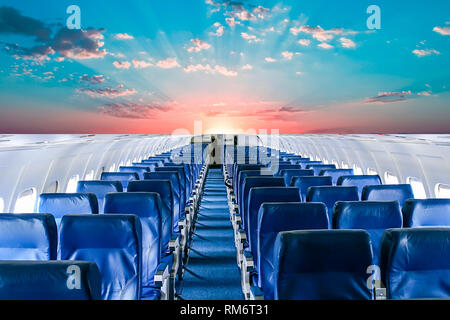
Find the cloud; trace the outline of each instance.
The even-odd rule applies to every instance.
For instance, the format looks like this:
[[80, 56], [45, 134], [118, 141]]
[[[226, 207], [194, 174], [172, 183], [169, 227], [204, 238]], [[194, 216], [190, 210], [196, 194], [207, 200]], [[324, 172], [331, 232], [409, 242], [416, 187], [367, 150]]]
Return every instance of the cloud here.
[[262, 40], [258, 38], [254, 35], [251, 35], [245, 32], [241, 32], [241, 37], [244, 39], [248, 40], [249, 43], [256, 42], [254, 43], [258, 42], [261, 42]]
[[407, 100], [407, 96], [411, 96], [411, 91], [402, 91], [400, 92], [379, 92], [377, 96], [368, 98], [365, 99], [365, 103], [368, 104], [377, 103], [381, 104], [397, 102], [403, 101]]
[[285, 51], [280, 54], [286, 59], [291, 60], [292, 60], [294, 54], [293, 52]]
[[253, 68], [253, 66], [249, 64], [247, 64], [243, 66], [242, 69], [245, 70], [252, 70]]
[[233, 27], [237, 25], [241, 24], [240, 21], [235, 20], [235, 18], [226, 18], [225, 20], [227, 24], [231, 27]]
[[304, 33], [311, 34], [313, 38], [321, 42], [325, 42], [333, 39], [335, 35], [353, 35], [359, 33], [351, 30], [345, 30], [342, 28], [334, 28], [326, 30], [319, 26], [314, 27], [308, 26], [301, 26], [299, 27], [294, 27], [290, 28], [290, 32], [295, 36], [300, 33]]
[[102, 58], [107, 54], [106, 49], [101, 49], [105, 43], [101, 41], [104, 38], [102, 33], [103, 33], [107, 30], [103, 29], [71, 30], [66, 28], [62, 28], [55, 35], [51, 44], [51, 47], [63, 57], [67, 58], [85, 60], [83, 59]]
[[131, 65], [130, 62], [126, 61], [114, 61], [113, 64], [117, 69], [129, 69]]
[[157, 113], [162, 112], [166, 112], [172, 109], [176, 103], [172, 102], [156, 102], [148, 104], [124, 103], [113, 103], [98, 107], [99, 111], [103, 114], [118, 118], [139, 119], [147, 119], [154, 118]]
[[338, 40], [340, 40], [342, 47], [347, 48], [355, 48], [356, 46], [355, 42], [350, 39], [342, 37]]
[[238, 75], [237, 71], [230, 70], [223, 66], [217, 65], [216, 64], [213, 68], [212, 66], [208, 64], [204, 65], [200, 64], [196, 64], [198, 65], [189, 65], [184, 68], [184, 71], [188, 73], [202, 71], [208, 74], [218, 74], [216, 73], [229, 77], [234, 77]]
[[298, 107], [290, 106], [284, 106], [278, 109], [279, 112], [296, 113], [304, 112], [308, 112], [308, 110], [305, 110]]
[[220, 37], [224, 34], [225, 28], [225, 27], [218, 22], [215, 22], [213, 26], [217, 28], [215, 33], [211, 33], [213, 36]]
[[450, 35], [450, 27], [441, 27], [437, 26], [433, 28], [433, 31], [445, 36]]
[[142, 60], [142, 61], [135, 59], [132, 60], [132, 61], [134, 68], [139, 69], [147, 68], [153, 66], [153, 64], [147, 61]]
[[83, 81], [89, 82], [91, 84], [99, 84], [104, 82], [105, 80], [104, 76], [102, 75], [97, 75], [89, 76], [86, 74], [85, 74], [79, 78]]
[[412, 51], [416, 56], [420, 58], [423, 57], [428, 56], [433, 54], [438, 55], [440, 54], [440, 52], [434, 49], [416, 49]]
[[119, 40], [130, 40], [135, 38], [133, 36], [126, 33], [119, 33], [115, 35], [115, 38]]
[[265, 60], [267, 62], [272, 63], [278, 61], [275, 59], [270, 57], [266, 57]]
[[327, 43], [323, 42], [317, 45], [317, 46], [322, 48], [324, 49], [328, 49], [326, 50], [331, 49], [333, 48], [333, 46]]
[[160, 68], [167, 69], [175, 68], [176, 67], [180, 67], [179, 63], [178, 63], [176, 58], [168, 58], [164, 60], [162, 60], [157, 62], [157, 66]]
[[301, 45], [304, 46], [309, 46], [311, 42], [309, 39], [301, 39], [297, 42]]
[[203, 50], [207, 50], [207, 49], [211, 48], [211, 45], [197, 38], [190, 40], [193, 45], [193, 46], [188, 48], [187, 51], [190, 52], [199, 52]]
[[80, 89], [80, 93], [81, 92], [93, 98], [102, 97], [111, 98], [115, 98], [127, 96], [132, 95], [137, 93], [137, 92], [134, 88], [132, 89], [128, 89], [122, 90], [124, 86], [119, 86], [118, 89], [110, 88], [110, 87], [95, 89], [90, 88]]
[[50, 40], [51, 30], [42, 22], [33, 18], [28, 17], [24, 16], [17, 10], [14, 8], [4, 6], [0, 8], [0, 33], [13, 34], [28, 36], [34, 37], [36, 41], [42, 42], [46, 42]]

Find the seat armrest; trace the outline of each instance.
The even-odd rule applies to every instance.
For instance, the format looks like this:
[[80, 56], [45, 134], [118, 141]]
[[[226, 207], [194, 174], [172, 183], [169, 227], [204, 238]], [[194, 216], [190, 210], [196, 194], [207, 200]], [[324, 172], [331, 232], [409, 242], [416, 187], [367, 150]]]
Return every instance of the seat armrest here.
[[246, 242], [247, 238], [245, 231], [246, 230], [240, 229], [238, 231], [238, 239], [240, 243], [244, 243]]
[[244, 252], [244, 258], [243, 263], [244, 261], [245, 270], [250, 271], [252, 270], [254, 266], [253, 256], [249, 251], [245, 251], [244, 249], [243, 254]]
[[154, 281], [155, 285], [161, 292], [161, 300], [168, 300], [171, 295], [169, 291], [170, 289], [170, 272], [168, 263], [161, 263], [158, 266], [156, 274], [155, 272]]
[[172, 236], [169, 242], [169, 249], [170, 247], [171, 251], [174, 251], [180, 244], [180, 240], [179, 236]]
[[250, 300], [264, 300], [264, 295], [261, 289], [258, 287], [254, 285], [251, 285], [250, 288]]

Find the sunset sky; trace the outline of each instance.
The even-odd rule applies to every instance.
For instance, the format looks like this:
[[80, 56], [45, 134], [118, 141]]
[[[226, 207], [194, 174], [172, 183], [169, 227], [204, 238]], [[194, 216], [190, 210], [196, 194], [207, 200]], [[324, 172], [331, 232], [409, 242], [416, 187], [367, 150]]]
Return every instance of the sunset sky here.
[[[277, 129], [283, 133], [448, 133], [450, 125], [450, 1], [319, 1], [132, 0], [128, 1], [3, 0], [0, 5], [0, 133], [170, 133], [182, 129], [193, 131], [194, 121], [202, 121], [202, 131], [237, 132], [241, 130]], [[67, 7], [74, 4], [81, 8], [81, 30], [70, 30], [66, 28]], [[366, 24], [368, 6], [375, 4], [381, 8], [381, 30], [369, 30]]]

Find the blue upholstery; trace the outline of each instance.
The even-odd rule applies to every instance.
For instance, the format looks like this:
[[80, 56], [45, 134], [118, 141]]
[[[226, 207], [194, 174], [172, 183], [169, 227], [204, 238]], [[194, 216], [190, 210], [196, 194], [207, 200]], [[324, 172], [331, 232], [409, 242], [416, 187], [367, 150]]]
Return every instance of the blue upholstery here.
[[39, 196], [38, 213], [48, 213], [53, 215], [58, 226], [62, 217], [67, 214], [96, 214], [99, 212], [98, 207], [98, 203], [95, 195], [91, 193], [44, 193]]
[[[170, 215], [170, 223], [174, 232], [179, 232], [178, 221], [179, 223], [179, 212], [180, 211], [176, 210], [173, 193], [172, 186], [170, 180], [160, 180], [155, 179], [151, 180], [133, 181], [129, 183], [128, 192], [154, 192], [159, 194], [162, 202], [162, 209], [163, 215]], [[162, 227], [165, 228], [165, 225]]]
[[56, 260], [57, 242], [57, 228], [55, 220], [53, 216], [49, 214], [0, 214], [0, 260]]
[[330, 225], [330, 229], [332, 224], [333, 207], [337, 201], [358, 201], [359, 199], [357, 189], [357, 187], [353, 186], [346, 187], [340, 186], [313, 186], [308, 189], [306, 199], [307, 202], [322, 202], [326, 205], [328, 213]]
[[119, 172], [132, 173], [136, 173], [139, 175], [139, 179], [142, 180], [144, 179], [144, 173], [146, 172], [150, 172], [150, 168], [145, 166], [120, 166], [119, 168]]
[[435, 226], [450, 227], [450, 199], [410, 199], [405, 201], [402, 209], [403, 217], [403, 226], [408, 228], [417, 227], [430, 227]]
[[241, 193], [239, 199], [241, 199], [239, 203], [239, 212], [241, 215], [242, 221], [241, 219], [242, 228], [248, 231], [246, 226], [247, 220], [248, 203], [249, 195], [251, 188], [258, 187], [275, 187], [279, 186], [280, 187], [284, 186], [284, 179], [280, 177], [262, 176], [257, 177], [246, 177], [243, 183], [243, 187], [240, 190]]
[[381, 185], [365, 186], [362, 192], [361, 199], [362, 201], [371, 200], [375, 201], [382, 200], [388, 201], [397, 200], [401, 207], [403, 204], [407, 199], [413, 199], [414, 197], [412, 188], [410, 184], [396, 184], [392, 185]]
[[273, 300], [274, 296], [273, 288], [274, 284], [273, 272], [274, 270], [274, 244], [278, 233], [282, 231], [317, 229], [327, 229], [329, 223], [326, 208], [323, 203], [270, 203], [266, 202], [261, 205], [258, 216], [258, 225], [256, 233], [257, 240], [255, 243], [257, 247], [253, 250], [255, 266], [258, 273], [258, 286], [264, 290], [264, 299]]
[[336, 169], [336, 166], [333, 164], [307, 164], [306, 167], [306, 169], [311, 169], [314, 171], [314, 175], [319, 175], [320, 171], [326, 169]]
[[[162, 172], [157, 172], [145, 173], [144, 176], [145, 180], [170, 180], [172, 187], [174, 202], [176, 213], [174, 216], [174, 224], [182, 217], [184, 216], [183, 211], [184, 213], [184, 208], [181, 203], [181, 189], [180, 182], [181, 182], [179, 173], [176, 171], [160, 171]], [[179, 230], [178, 224], [174, 230]]]
[[294, 165], [289, 162], [288, 164], [281, 164], [281, 163], [276, 166], [272, 165], [271, 167], [272, 173], [273, 171], [274, 176], [282, 176], [282, 173], [280, 173], [284, 170], [293, 169], [301, 169], [301, 166], [299, 165]]
[[137, 215], [140, 219], [142, 226], [143, 264], [143, 272], [142, 287], [143, 285], [142, 297], [147, 298], [154, 293], [154, 275], [163, 258], [168, 255], [171, 232], [170, 213], [167, 209], [165, 210], [159, 194], [154, 192], [128, 192], [122, 193], [108, 194], [105, 201], [105, 213], [113, 213], [117, 214], [124, 213], [129, 213]]
[[[101, 274], [96, 264], [92, 262], [78, 261], [0, 261], [0, 277], [1, 281], [0, 290], [0, 300], [99, 300], [101, 297]], [[70, 283], [75, 288], [67, 286], [70, 275], [74, 275], [74, 280]], [[79, 275], [79, 282], [75, 277]]]
[[332, 184], [332, 178], [328, 176], [294, 176], [291, 180], [291, 185], [295, 187], [299, 188], [301, 196], [304, 202], [305, 200], [306, 202], [306, 194], [308, 190], [309, 187], [316, 186], [331, 186]]
[[292, 187], [283, 187], [257, 187], [251, 188], [248, 198], [248, 207], [246, 217], [246, 224], [248, 235], [249, 250], [253, 251], [256, 247], [256, 234], [258, 223], [258, 213], [262, 204], [266, 202], [302, 202], [298, 188]]
[[72, 260], [91, 261], [96, 263], [102, 276], [102, 284], [101, 299], [106, 300], [135, 300], [140, 299], [141, 293], [142, 263], [142, 251], [141, 224], [137, 216], [128, 214], [112, 215], [102, 214], [104, 215], [67, 215], [62, 218], [60, 230], [58, 256], [59, 260]]
[[362, 190], [365, 186], [370, 185], [381, 185], [382, 183], [381, 179], [379, 175], [346, 175], [339, 177], [336, 184], [338, 185], [347, 186], [357, 186], [358, 188], [358, 193], [361, 200], [361, 196]]
[[450, 298], [450, 228], [409, 228], [405, 229], [390, 229], [385, 232], [382, 240], [381, 257], [381, 278], [387, 289], [387, 296], [391, 299], [447, 298], [446, 299]]
[[367, 276], [366, 269], [372, 262], [372, 253], [369, 234], [362, 230], [314, 230], [312, 231], [289, 231], [279, 233], [274, 246], [274, 299], [279, 300], [323, 300], [364, 299], [372, 299], [372, 293], [366, 284]]
[[103, 213], [104, 199], [106, 194], [112, 192], [123, 192], [123, 188], [120, 181], [105, 181], [100, 180], [96, 181], [78, 181], [77, 188], [77, 193], [91, 193], [96, 195], [99, 209], [99, 213]]
[[123, 187], [123, 191], [126, 191], [128, 186], [129, 181], [138, 180], [139, 180], [139, 176], [137, 173], [133, 172], [103, 172], [101, 175], [101, 180], [106, 181], [119, 181], [121, 182]]
[[338, 201], [334, 207], [333, 220], [333, 229], [363, 229], [367, 231], [371, 238], [373, 253], [373, 265], [379, 265], [379, 254], [381, 242], [381, 238], [385, 230], [391, 228], [402, 228], [402, 216], [399, 205], [397, 201], [349, 201]]
[[310, 169], [306, 167], [309, 165], [318, 165], [323, 164], [322, 161], [301, 161], [297, 163], [301, 166], [302, 169]]
[[[132, 166], [137, 167], [144, 167], [148, 168], [148, 171], [153, 172], [154, 172], [156, 167], [157, 167], [157, 163], [137, 163], [133, 162], [132, 165]], [[144, 173], [145, 175], [145, 172]]]
[[237, 186], [240, 171], [249, 170], [257, 170], [262, 168], [264, 166], [260, 164], [235, 164], [234, 168], [233, 177], [232, 175], [233, 181], [233, 189], [236, 190], [236, 184]]
[[189, 192], [187, 174], [185, 168], [182, 166], [164, 166], [166, 167], [161, 167], [155, 168], [155, 172], [164, 172], [171, 171], [169, 172], [175, 171], [179, 173], [180, 179], [181, 195], [182, 203], [183, 215], [184, 213], [185, 207], [188, 202], [190, 194]]
[[164, 165], [164, 161], [160, 159], [148, 159], [140, 161], [144, 164], [155, 164], [157, 168], [158, 167], [162, 167]]
[[284, 179], [286, 187], [287, 186], [291, 186], [291, 182], [293, 177], [296, 176], [313, 176], [314, 174], [313, 170], [305, 169], [284, 169], [280, 171], [280, 177], [281, 175]]
[[258, 170], [243, 170], [239, 172], [238, 181], [237, 179], [238, 182], [236, 186], [235, 194], [236, 198], [236, 202], [239, 203], [240, 199], [239, 197], [240, 197], [244, 183], [246, 177], [263, 176], [267, 177], [271, 177], [273, 176], [271, 171], [269, 170], [264, 169], [260, 169]]
[[338, 178], [345, 175], [352, 175], [354, 174], [354, 170], [352, 169], [323, 169], [319, 171], [319, 176], [331, 176], [333, 185], [336, 185], [337, 183]]

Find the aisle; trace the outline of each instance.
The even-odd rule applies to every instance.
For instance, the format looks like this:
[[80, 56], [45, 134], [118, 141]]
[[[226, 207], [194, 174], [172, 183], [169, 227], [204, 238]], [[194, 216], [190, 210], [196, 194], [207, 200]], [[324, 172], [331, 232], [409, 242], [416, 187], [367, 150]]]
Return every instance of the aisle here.
[[181, 289], [181, 298], [187, 300], [239, 300], [243, 299], [240, 282], [240, 272], [236, 262], [236, 250], [234, 244], [233, 231], [229, 216], [226, 189], [221, 169], [210, 169], [207, 175], [203, 195], [200, 206], [196, 228]]

